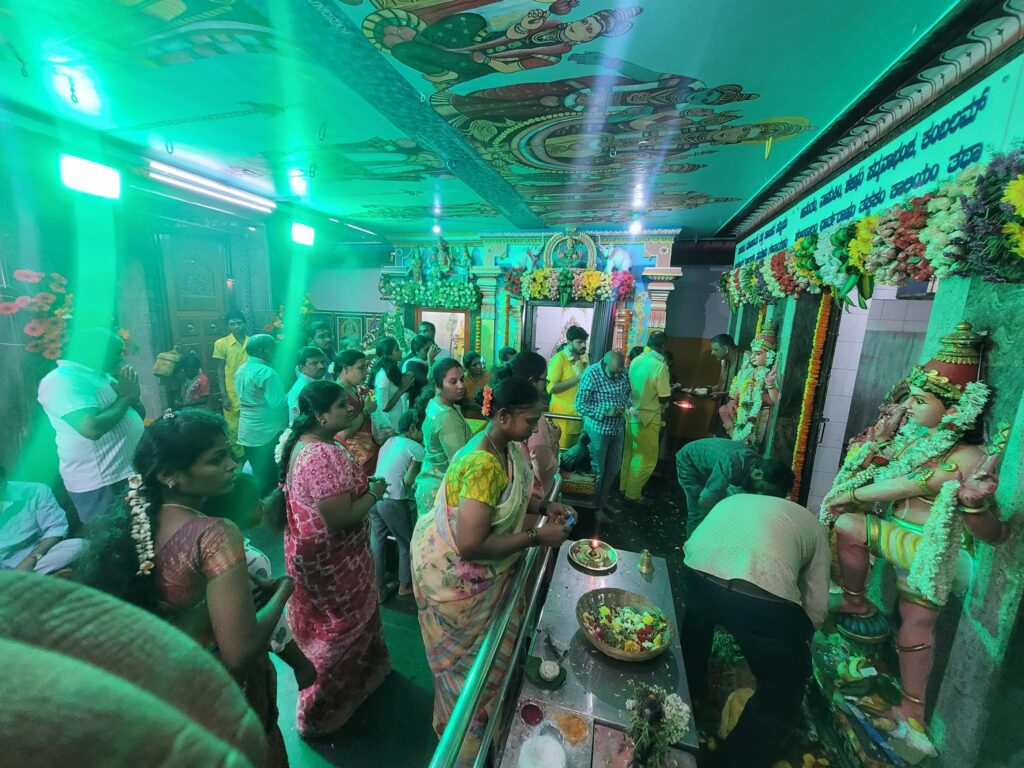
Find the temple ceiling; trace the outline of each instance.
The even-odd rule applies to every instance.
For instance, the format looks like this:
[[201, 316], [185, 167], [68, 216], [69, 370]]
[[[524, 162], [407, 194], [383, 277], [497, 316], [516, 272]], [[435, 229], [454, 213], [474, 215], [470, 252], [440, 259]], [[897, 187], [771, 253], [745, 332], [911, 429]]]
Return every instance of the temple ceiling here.
[[301, 205], [393, 238], [426, 233], [437, 223], [449, 234], [579, 227], [618, 231], [637, 218], [645, 229], [680, 229], [698, 236], [715, 234], [790, 169], [790, 165], [957, 7], [957, 2], [866, 0], [852, 13], [849, 4], [794, 0], [784, 3], [676, 0], [61, 0], [0, 0], [0, 79], [4, 101], [142, 148], [144, 154], [248, 191]]

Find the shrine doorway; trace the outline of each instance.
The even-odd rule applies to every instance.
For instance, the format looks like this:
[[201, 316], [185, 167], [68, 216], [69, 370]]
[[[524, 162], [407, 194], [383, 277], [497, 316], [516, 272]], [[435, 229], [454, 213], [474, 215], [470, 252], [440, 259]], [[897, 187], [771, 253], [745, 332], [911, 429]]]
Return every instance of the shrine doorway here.
[[931, 315], [933, 293], [917, 294], [877, 285], [866, 309], [848, 306], [841, 315], [832, 358], [822, 362], [824, 398], [820, 414], [811, 424], [810, 433], [813, 445], [808, 446], [808, 462], [813, 461], [807, 502], [810, 509], [816, 509], [832, 485], [850, 440], [875, 422], [880, 404], [888, 392], [918, 361]]
[[572, 325], [581, 326], [590, 336], [588, 343], [591, 360], [596, 359], [610, 347], [613, 302], [573, 302], [564, 307], [557, 302], [542, 302], [530, 301], [527, 306], [522, 345], [522, 349], [534, 350], [549, 360], [565, 340], [566, 331]]
[[416, 325], [425, 321], [434, 324], [436, 330], [435, 341], [443, 352], [461, 362], [465, 353], [471, 349], [470, 328], [470, 319], [468, 311], [439, 308], [417, 308], [415, 314]]

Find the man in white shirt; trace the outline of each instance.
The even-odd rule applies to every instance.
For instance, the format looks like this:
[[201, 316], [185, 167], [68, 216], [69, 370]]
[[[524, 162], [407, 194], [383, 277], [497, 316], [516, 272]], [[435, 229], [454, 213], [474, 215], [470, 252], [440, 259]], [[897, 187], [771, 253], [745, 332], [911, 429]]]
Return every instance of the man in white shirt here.
[[720, 500], [685, 543], [684, 578], [687, 593], [686, 612], [681, 634], [685, 666], [694, 702], [705, 694], [706, 671], [716, 625], [721, 625], [736, 639], [756, 679], [756, 688], [733, 731], [716, 752], [716, 766], [742, 768], [772, 765], [774, 752], [796, 719], [811, 670], [810, 638], [826, 616], [830, 557], [827, 531], [807, 509], [784, 498], [793, 483], [793, 473], [786, 465], [766, 458], [754, 461], [744, 483], [745, 492]]
[[323, 351], [317, 346], [307, 346], [300, 349], [297, 356], [296, 380], [287, 395], [287, 401], [290, 424], [298, 415], [299, 411], [298, 398], [303, 388], [310, 382], [324, 377], [327, 364], [327, 360]]
[[126, 480], [132, 473], [132, 460], [144, 427], [138, 375], [130, 366], [123, 364], [124, 344], [121, 338], [107, 329], [91, 328], [74, 335], [68, 357], [57, 361], [57, 367], [42, 379], [38, 388], [38, 399], [55, 431], [60, 474], [82, 522], [88, 523], [109, 509], [126, 491]]
[[68, 520], [50, 488], [41, 483], [8, 481], [5, 469], [0, 466], [0, 569], [11, 569], [49, 574], [67, 567], [85, 550], [84, 539], [65, 539], [69, 529]]
[[274, 459], [274, 452], [280, 435], [288, 425], [288, 406], [282, 380], [271, 364], [276, 348], [276, 342], [270, 335], [260, 334], [250, 338], [247, 347], [248, 358], [235, 373], [234, 383], [240, 410], [238, 433], [238, 444], [243, 447], [262, 496], [266, 494], [276, 486], [279, 470]]

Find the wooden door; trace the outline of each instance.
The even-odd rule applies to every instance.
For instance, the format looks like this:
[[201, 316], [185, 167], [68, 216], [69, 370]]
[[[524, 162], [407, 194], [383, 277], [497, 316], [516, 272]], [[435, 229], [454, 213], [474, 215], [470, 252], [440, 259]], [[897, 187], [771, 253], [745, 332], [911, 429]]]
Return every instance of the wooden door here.
[[220, 394], [212, 356], [214, 342], [227, 333], [224, 321], [228, 301], [226, 280], [227, 268], [227, 242], [219, 237], [191, 234], [165, 233], [157, 236], [163, 263], [172, 341], [178, 345], [183, 355], [194, 353], [200, 357], [203, 370], [209, 379], [211, 398]]

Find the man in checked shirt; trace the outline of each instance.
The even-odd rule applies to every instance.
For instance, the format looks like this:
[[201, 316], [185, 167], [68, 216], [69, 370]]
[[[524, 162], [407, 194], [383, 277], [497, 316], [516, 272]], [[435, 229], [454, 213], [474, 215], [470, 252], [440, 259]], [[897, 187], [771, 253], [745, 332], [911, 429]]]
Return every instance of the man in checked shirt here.
[[624, 439], [624, 413], [631, 403], [631, 390], [629, 380], [625, 375], [624, 355], [614, 350], [606, 353], [599, 365], [591, 366], [584, 371], [576, 395], [576, 409], [583, 418], [584, 429], [590, 440], [590, 452], [592, 468], [595, 475], [595, 500], [597, 521], [602, 522], [606, 520], [605, 510], [618, 511], [609, 506], [608, 496], [621, 465]]

